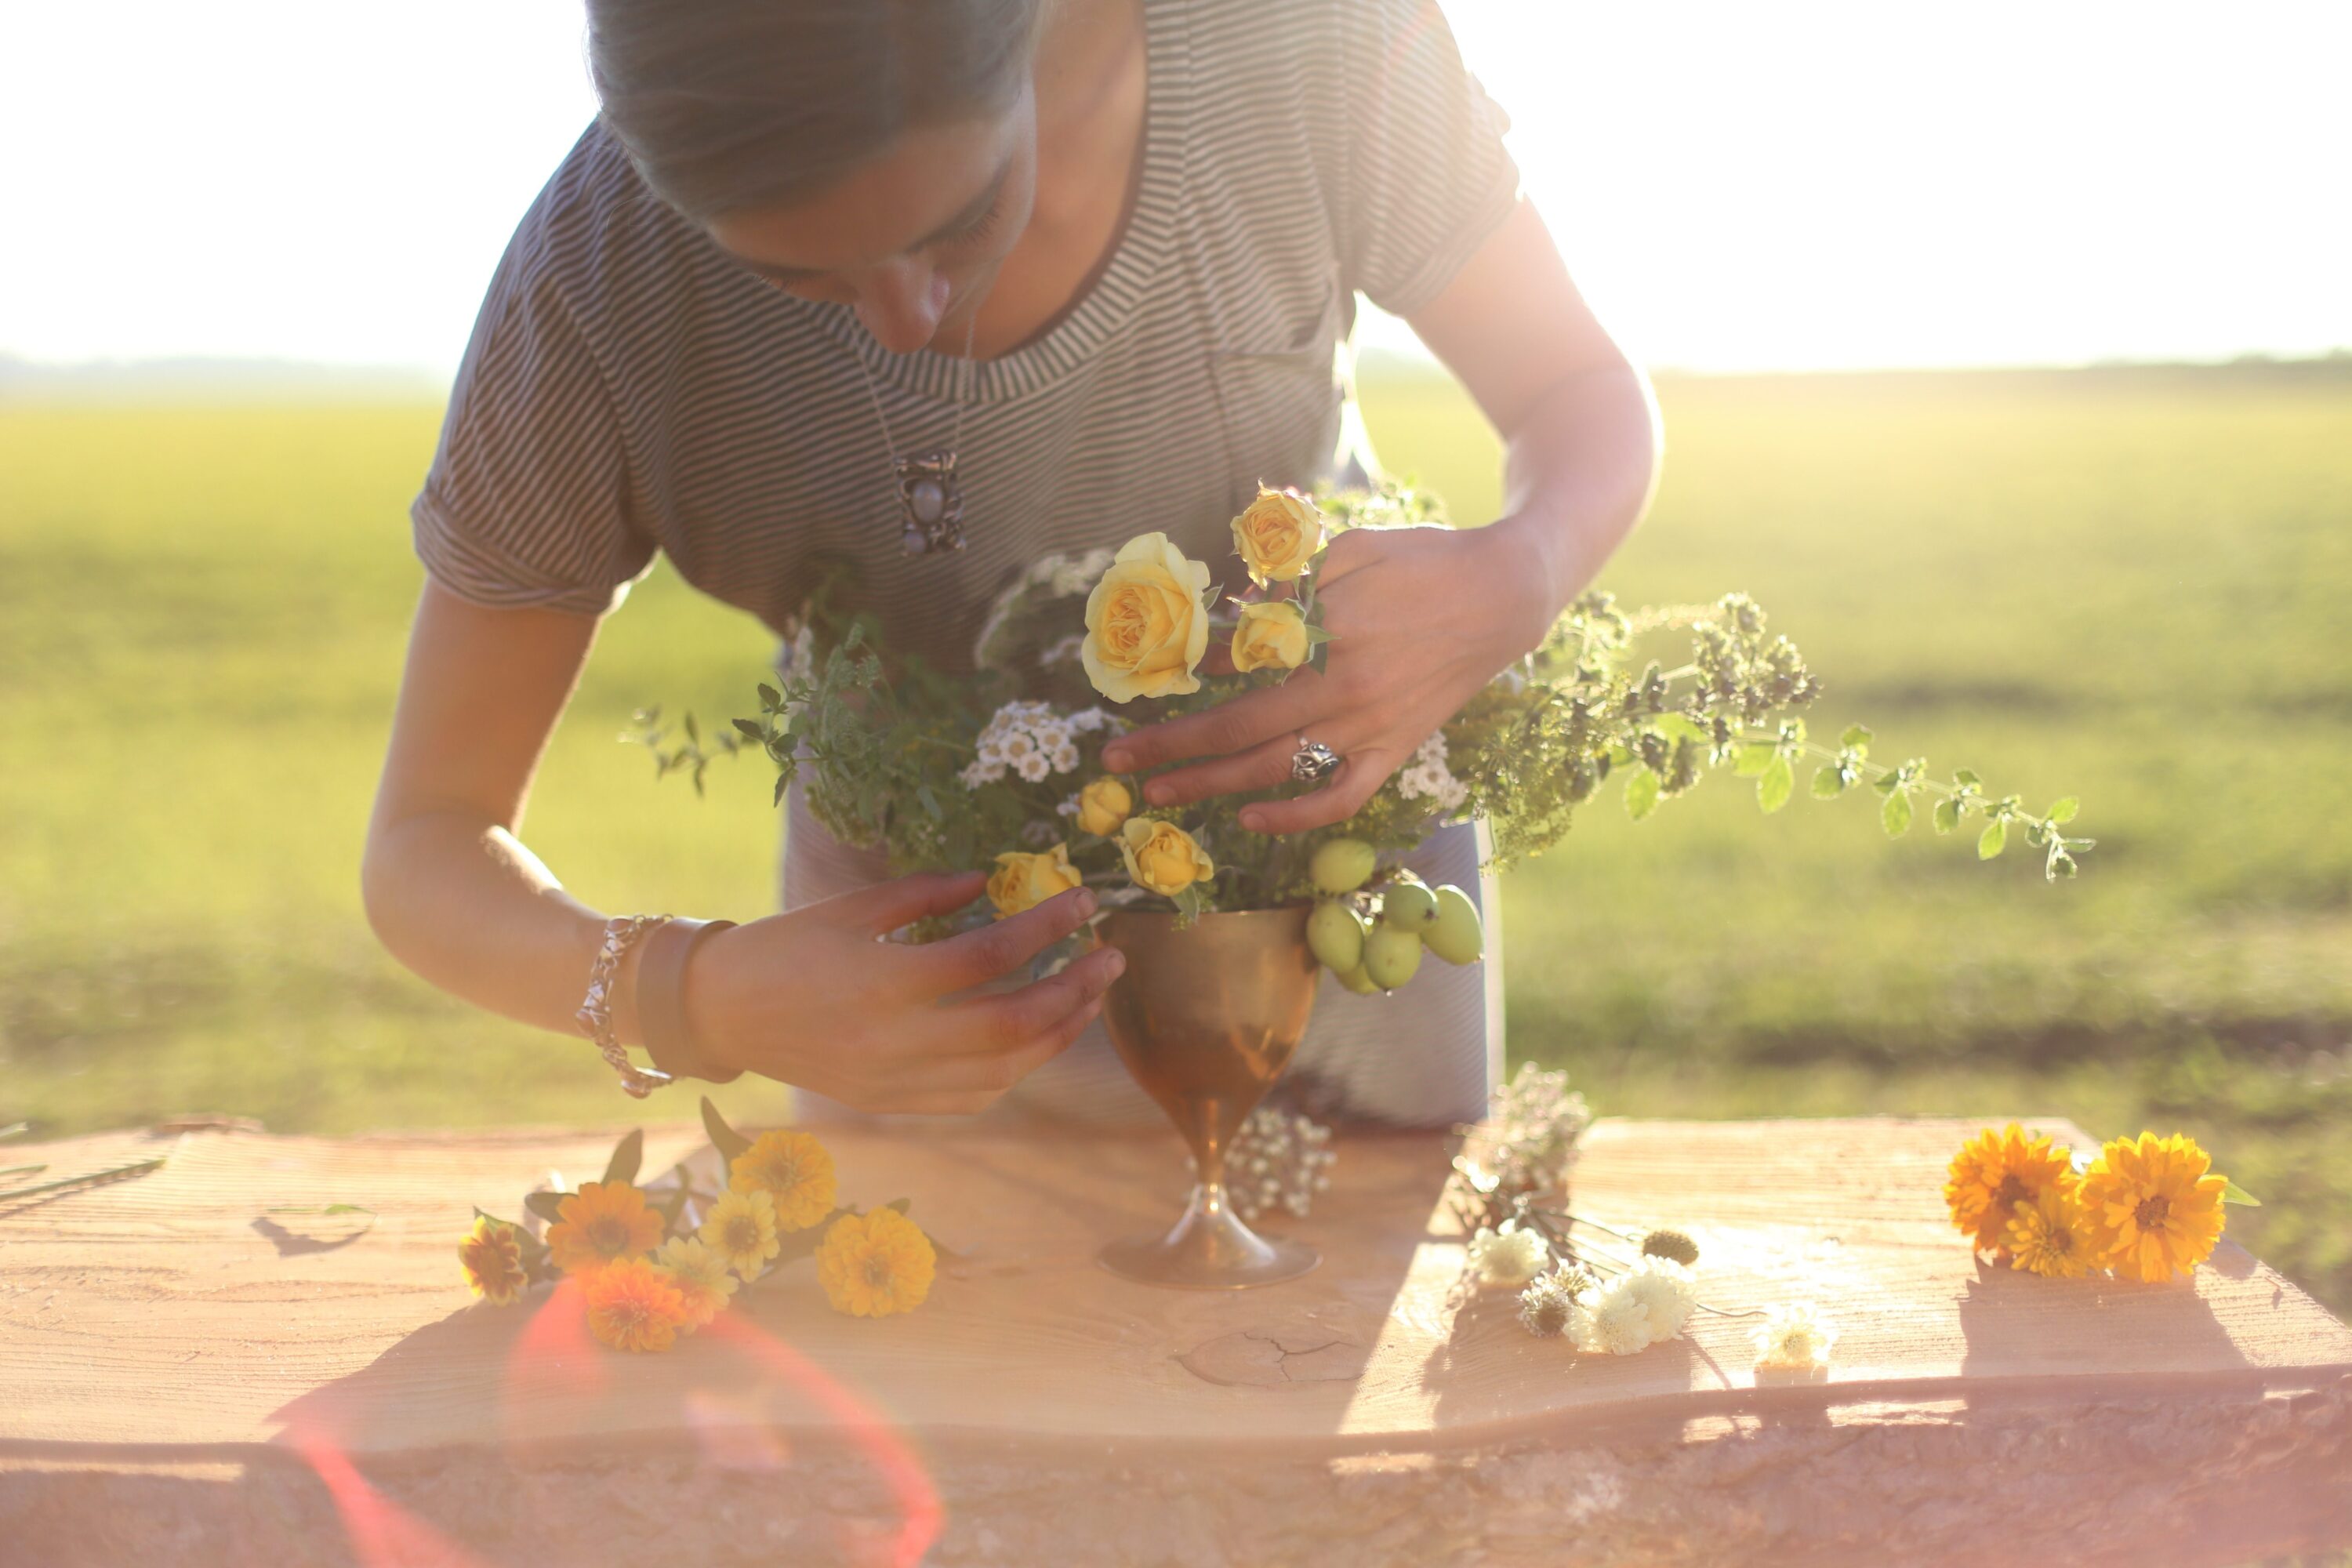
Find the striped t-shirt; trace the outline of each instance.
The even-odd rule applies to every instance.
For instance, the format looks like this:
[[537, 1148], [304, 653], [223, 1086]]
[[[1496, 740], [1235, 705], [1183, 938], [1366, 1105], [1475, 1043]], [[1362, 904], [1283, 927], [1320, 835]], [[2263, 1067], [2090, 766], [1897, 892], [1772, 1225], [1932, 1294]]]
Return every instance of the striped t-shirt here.
[[[848, 308], [787, 296], [740, 268], [645, 187], [614, 139], [592, 125], [527, 213], [495, 274], [460, 368], [432, 468], [413, 510], [416, 552], [441, 587], [478, 605], [604, 614], [662, 552], [687, 582], [789, 636], [817, 584], [849, 567], [843, 607], [877, 614], [885, 646], [965, 671], [981, 620], [1003, 586], [1042, 554], [1093, 549], [1157, 529], [1220, 572], [1234, 568], [1227, 523], [1260, 483], [1307, 485], [1328, 473], [1349, 429], [1345, 353], [1359, 292], [1400, 315], [1432, 301], [1517, 201], [1517, 174], [1502, 143], [1503, 118], [1469, 77], [1432, 0], [1144, 0], [1148, 79], [1139, 184], [1116, 249], [1082, 299], [1043, 335], [965, 374], [952, 353], [893, 355], [873, 342]], [[1475, 1113], [1499, 1035], [1484, 975], [1419, 979], [1421, 1026], [1455, 1037], [1418, 1047], [1454, 1058], [1440, 1105], [1430, 1084], [1396, 1083], [1391, 1119], [1441, 1121]], [[958, 554], [905, 557], [902, 511], [868, 374], [900, 454], [948, 445], [967, 385], [959, 455], [968, 548]], [[817, 846], [801, 819], [787, 846], [802, 896], [833, 889], [854, 863], [840, 845]]]
[[1431, 300], [1516, 202], [1517, 173], [1501, 142], [1501, 118], [1465, 73], [1439, 12], [1425, 0], [1147, 0], [1148, 103], [1140, 181], [1129, 224], [1087, 295], [1045, 335], [973, 370], [959, 449], [969, 548], [959, 555], [905, 558], [891, 458], [859, 367], [871, 374], [899, 453], [949, 445], [961, 379], [954, 353], [893, 355], [874, 342], [847, 307], [802, 300], [762, 283], [652, 195], [601, 126], [585, 132], [524, 218], [494, 277], [459, 372], [436, 458], [413, 512], [416, 549], [436, 584], [470, 602], [600, 614], [662, 552], [688, 582], [788, 635], [809, 594], [835, 562], [856, 569], [855, 605], [879, 614], [887, 645], [961, 670], [987, 605], [1014, 574], [1046, 552], [1079, 552], [1157, 529], [1221, 570], [1232, 561], [1226, 524], [1258, 482], [1307, 484], [1327, 473], [1339, 443], [1345, 384], [1333, 351], [1352, 326], [1356, 291], [1402, 314]]

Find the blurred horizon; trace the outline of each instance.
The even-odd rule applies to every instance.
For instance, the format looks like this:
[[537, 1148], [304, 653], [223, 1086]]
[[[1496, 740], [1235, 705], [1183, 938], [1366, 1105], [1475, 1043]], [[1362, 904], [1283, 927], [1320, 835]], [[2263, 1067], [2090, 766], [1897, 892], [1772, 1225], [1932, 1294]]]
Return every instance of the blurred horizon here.
[[[1618, 8], [1577, 0], [1455, 0], [1444, 6], [1469, 65], [1514, 120], [1510, 144], [1580, 282], [1637, 359], [1657, 370], [1705, 374], [2202, 363], [2352, 351], [2352, 205], [2332, 198], [2344, 139], [2336, 65], [2352, 53], [2352, 10], [2307, 0], [2211, 11], [2172, 5], [1987, 5], [1952, 12], [1816, 1], [1764, 10], [1717, 4]], [[0, 100], [0, 133], [19, 153], [0, 169], [0, 203], [45, 240], [0, 251], [0, 353], [40, 372], [122, 361], [289, 361], [447, 384], [498, 255], [540, 186], [594, 111], [582, 61], [579, 0], [517, 0], [491, 8], [425, 0], [386, 26], [377, 13], [246, 0], [196, 13], [141, 0], [120, 7], [21, 7], [0, 22], [0, 51], [26, 63]], [[1404, 324], [1372, 312], [1360, 331], [1367, 349], [1416, 354]]]

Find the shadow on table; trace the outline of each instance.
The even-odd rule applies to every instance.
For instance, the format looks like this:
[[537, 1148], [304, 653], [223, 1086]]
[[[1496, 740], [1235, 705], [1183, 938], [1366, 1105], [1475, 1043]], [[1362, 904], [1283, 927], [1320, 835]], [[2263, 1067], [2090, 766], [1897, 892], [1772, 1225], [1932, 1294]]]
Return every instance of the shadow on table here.
[[413, 1331], [364, 1368], [295, 1399], [274, 1413], [281, 1445], [310, 1468], [331, 1495], [359, 1563], [425, 1562], [452, 1568], [482, 1568], [467, 1547], [491, 1549], [491, 1561], [585, 1561], [600, 1517], [655, 1517], [681, 1508], [680, 1498], [754, 1472], [798, 1489], [777, 1496], [801, 1546], [825, 1562], [882, 1548], [887, 1561], [918, 1561], [940, 1533], [940, 1499], [913, 1446], [879, 1408], [745, 1314], [727, 1313], [669, 1355], [621, 1355], [593, 1342], [577, 1286], [567, 1281], [525, 1308], [471, 1307]]
[[[2200, 1294], [2194, 1276], [2152, 1284], [2103, 1278], [2047, 1279], [1979, 1259], [1958, 1300], [1958, 1321], [1966, 1345], [1960, 1367], [1965, 1379], [2092, 1375], [2116, 1364], [2117, 1347], [2128, 1348], [2128, 1371], [2162, 1367], [2167, 1373], [2187, 1374], [2235, 1372], [2252, 1365]], [[2231, 1245], [2228, 1258], [2217, 1252], [2213, 1266], [2223, 1274], [2241, 1278], [2254, 1267], [2242, 1249]]]

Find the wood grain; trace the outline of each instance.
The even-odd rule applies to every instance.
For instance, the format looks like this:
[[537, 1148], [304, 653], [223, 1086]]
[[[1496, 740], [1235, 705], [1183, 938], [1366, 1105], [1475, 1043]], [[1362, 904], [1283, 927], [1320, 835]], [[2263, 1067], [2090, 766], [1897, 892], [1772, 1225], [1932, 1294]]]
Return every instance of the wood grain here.
[[[234, 1131], [102, 1135], [32, 1150], [59, 1175], [168, 1150], [162, 1171], [105, 1186], [0, 1205], [0, 1496], [39, 1516], [38, 1500], [215, 1464], [237, 1472], [212, 1491], [260, 1485], [292, 1448], [321, 1441], [386, 1475], [429, 1473], [456, 1453], [505, 1475], [662, 1456], [840, 1452], [845, 1410], [857, 1404], [940, 1468], [1158, 1463], [1168, 1476], [1238, 1461], [1327, 1477], [1419, 1454], [1418, 1484], [1443, 1489], [1498, 1455], [1559, 1453], [1607, 1437], [1682, 1453], [1696, 1421], [1824, 1433], [1932, 1419], [1975, 1429], [2106, 1408], [2201, 1413], [2206, 1427], [2236, 1432], [2312, 1390], [2340, 1415], [2352, 1334], [2296, 1287], [2226, 1240], [2211, 1264], [2171, 1286], [2039, 1280], [1976, 1264], [1941, 1211], [1942, 1166], [1974, 1122], [1879, 1121], [1723, 1124], [1601, 1121], [1574, 1176], [1575, 1207], [1623, 1229], [1671, 1223], [1699, 1241], [1704, 1299], [1728, 1308], [1811, 1299], [1841, 1324], [1837, 1363], [1822, 1384], [1757, 1386], [1747, 1322], [1699, 1318], [1687, 1339], [1629, 1358], [1581, 1357], [1517, 1330], [1507, 1300], [1461, 1294], [1462, 1238], [1440, 1205], [1448, 1149], [1434, 1136], [1349, 1137], [1315, 1218], [1288, 1227], [1323, 1250], [1325, 1266], [1293, 1284], [1228, 1296], [1159, 1291], [1116, 1279], [1092, 1262], [1104, 1240], [1168, 1221], [1186, 1173], [1174, 1136], [1020, 1140], [829, 1131], [847, 1199], [871, 1205], [905, 1194], [924, 1225], [958, 1251], [920, 1312], [873, 1322], [831, 1313], [806, 1265], [751, 1295], [740, 1316], [758, 1337], [699, 1337], [667, 1357], [620, 1357], [586, 1343], [572, 1314], [470, 1305], [453, 1255], [474, 1203], [506, 1215], [550, 1169], [593, 1179], [614, 1134], [570, 1131], [385, 1136], [331, 1142]], [[699, 1131], [678, 1125], [648, 1133], [648, 1172], [699, 1148]], [[270, 1208], [361, 1204], [374, 1216], [271, 1215]]]

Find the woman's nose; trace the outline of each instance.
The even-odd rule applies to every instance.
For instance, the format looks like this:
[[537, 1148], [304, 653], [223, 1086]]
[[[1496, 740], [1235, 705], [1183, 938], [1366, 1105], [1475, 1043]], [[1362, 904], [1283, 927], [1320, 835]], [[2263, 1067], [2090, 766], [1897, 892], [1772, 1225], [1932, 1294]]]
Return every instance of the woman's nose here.
[[878, 342], [894, 353], [906, 353], [921, 348], [932, 340], [945, 310], [950, 290], [950, 281], [923, 262], [910, 259], [878, 268], [857, 280], [856, 310], [863, 324]]

